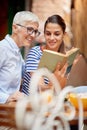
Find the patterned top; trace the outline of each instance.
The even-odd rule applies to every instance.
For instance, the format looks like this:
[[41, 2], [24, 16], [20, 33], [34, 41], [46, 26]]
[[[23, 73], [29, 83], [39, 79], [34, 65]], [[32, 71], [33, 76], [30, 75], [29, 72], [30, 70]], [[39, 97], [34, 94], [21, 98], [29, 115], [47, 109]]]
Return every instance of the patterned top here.
[[30, 72], [35, 72], [33, 71], [37, 70], [40, 59], [42, 55], [42, 51], [40, 47], [41, 46], [34, 46], [36, 47], [32, 47], [29, 52], [26, 59], [25, 66], [25, 71], [23, 81], [22, 88], [22, 92], [28, 95], [29, 95], [29, 90], [30, 92], [29, 87], [31, 77]]
[[[25, 71], [23, 81], [22, 88], [22, 92], [26, 94], [27, 95], [29, 95], [30, 89], [29, 90], [30, 81], [31, 77], [30, 72], [35, 72], [33, 71], [37, 70], [39, 62], [40, 62], [40, 59], [42, 55], [42, 51], [41, 46], [35, 46], [31, 48], [27, 56], [25, 64]], [[64, 43], [62, 43], [58, 51], [58, 52], [65, 53]], [[45, 82], [43, 83], [48, 84], [48, 80], [45, 76], [44, 81]]]

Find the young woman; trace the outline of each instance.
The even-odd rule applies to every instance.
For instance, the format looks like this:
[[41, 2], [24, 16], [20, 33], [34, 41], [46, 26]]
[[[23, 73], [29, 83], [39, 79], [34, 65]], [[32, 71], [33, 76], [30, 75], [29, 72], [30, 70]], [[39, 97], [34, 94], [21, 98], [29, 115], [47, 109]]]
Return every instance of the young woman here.
[[[22, 92], [23, 92], [28, 95], [29, 93], [29, 86], [31, 77], [34, 72], [38, 67], [39, 62], [42, 55], [44, 49], [46, 49], [62, 53], [65, 53], [65, 48], [63, 40], [64, 38], [65, 33], [66, 25], [62, 17], [58, 15], [53, 15], [49, 17], [48, 18], [45, 23], [44, 28], [44, 34], [46, 42], [46, 44], [41, 46], [36, 46], [31, 49], [30, 50], [27, 56], [25, 70], [24, 78], [22, 88]], [[62, 88], [65, 86], [66, 82], [65, 73], [67, 68], [67, 64], [65, 64], [65, 66], [60, 70], [59, 71], [60, 67], [60, 66], [59, 63], [57, 67], [54, 72], [54, 73], [59, 81]], [[42, 83], [42, 79], [39, 84], [40, 87], [43, 84], [43, 86], [42, 90], [43, 89], [49, 88], [49, 83], [48, 83], [48, 87], [47, 85], [45, 86], [45, 82], [46, 84], [48, 81], [45, 80], [44, 83]]]

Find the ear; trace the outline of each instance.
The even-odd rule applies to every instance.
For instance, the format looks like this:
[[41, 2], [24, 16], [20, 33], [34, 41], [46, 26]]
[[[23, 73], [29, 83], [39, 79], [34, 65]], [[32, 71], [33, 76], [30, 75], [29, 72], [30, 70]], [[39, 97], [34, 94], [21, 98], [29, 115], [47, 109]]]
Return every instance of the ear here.
[[64, 36], [67, 35], [67, 32], [64, 32]]
[[63, 34], [63, 39], [65, 39], [66, 33], [65, 31]]
[[15, 24], [13, 24], [12, 26], [12, 30], [15, 34], [18, 30], [18, 26]]

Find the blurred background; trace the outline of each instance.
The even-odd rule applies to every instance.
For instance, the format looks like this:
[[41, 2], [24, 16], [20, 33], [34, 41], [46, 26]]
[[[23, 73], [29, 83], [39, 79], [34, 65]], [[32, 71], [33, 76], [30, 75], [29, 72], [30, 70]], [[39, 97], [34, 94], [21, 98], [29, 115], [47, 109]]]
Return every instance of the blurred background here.
[[[66, 33], [67, 31], [66, 36], [64, 40], [65, 40], [66, 48], [70, 48], [73, 46], [80, 47], [82, 52], [84, 52], [87, 58], [87, 0], [43, 0], [45, 1], [41, 0], [1, 0], [0, 3], [0, 39], [1, 41], [7, 33], [11, 34], [11, 30], [12, 20], [16, 12], [23, 10], [29, 10], [37, 14], [40, 19], [40, 25], [39, 30], [41, 31], [41, 35], [36, 39], [35, 44], [46, 42], [44, 40], [43, 30], [44, 22], [47, 18], [49, 16], [53, 14], [57, 14], [61, 15], [64, 19], [66, 23], [67, 26]], [[25, 56], [29, 48], [24, 48], [22, 51], [23, 56]]]

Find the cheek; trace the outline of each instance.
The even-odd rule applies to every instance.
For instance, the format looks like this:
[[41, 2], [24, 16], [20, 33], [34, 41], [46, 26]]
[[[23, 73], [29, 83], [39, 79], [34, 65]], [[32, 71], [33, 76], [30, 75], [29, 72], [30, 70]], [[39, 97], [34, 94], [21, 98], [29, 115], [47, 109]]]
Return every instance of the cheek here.
[[50, 36], [45, 36], [44, 35], [45, 39], [46, 42], [50, 40]]
[[27, 38], [26, 37], [26, 33], [22, 31], [18, 33], [19, 38], [22, 43], [23, 39]]
[[20, 41], [23, 42], [25, 38], [25, 36], [24, 35], [20, 35]]
[[64, 37], [60, 36], [56, 39], [58, 44], [61, 44], [63, 40], [63, 38]]
[[21, 44], [23, 45], [26, 44], [26, 35], [22, 34], [23, 35], [20, 35], [19, 39]]
[[56, 38], [59, 40], [63, 40], [63, 35], [61, 35]]

